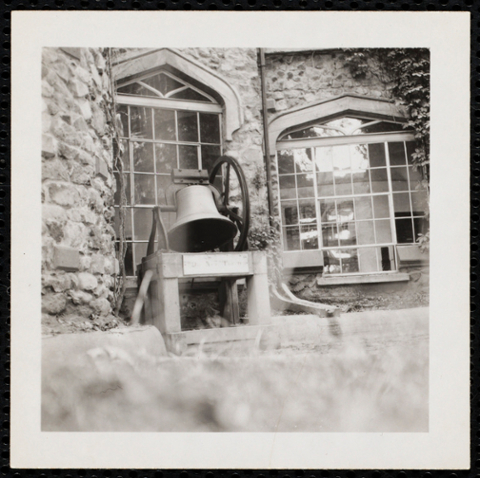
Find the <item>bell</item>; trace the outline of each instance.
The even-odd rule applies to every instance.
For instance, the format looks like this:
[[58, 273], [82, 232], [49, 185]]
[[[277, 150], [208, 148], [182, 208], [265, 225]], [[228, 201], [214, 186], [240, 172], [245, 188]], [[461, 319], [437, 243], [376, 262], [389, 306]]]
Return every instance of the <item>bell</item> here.
[[227, 218], [219, 213], [215, 204], [212, 192], [207, 186], [194, 185], [183, 188], [177, 192], [177, 217], [175, 223], [168, 232], [168, 236], [171, 248], [179, 252], [201, 252], [211, 250], [224, 244], [234, 238], [237, 233], [237, 226]]

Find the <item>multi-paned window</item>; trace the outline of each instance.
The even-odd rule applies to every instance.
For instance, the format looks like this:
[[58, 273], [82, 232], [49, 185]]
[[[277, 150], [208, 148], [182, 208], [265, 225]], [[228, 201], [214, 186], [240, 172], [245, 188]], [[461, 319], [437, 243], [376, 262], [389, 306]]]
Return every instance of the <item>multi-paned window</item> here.
[[[210, 169], [214, 162], [222, 153], [222, 120], [221, 116], [222, 108], [213, 97], [169, 72], [163, 71], [150, 76], [137, 78], [121, 85], [117, 89], [118, 111], [122, 119], [124, 148], [123, 161], [124, 180], [126, 195], [125, 237], [127, 244], [125, 263], [127, 275], [135, 275], [136, 266], [146, 254], [147, 247], [152, 221], [152, 207], [156, 205], [168, 205], [168, 189], [171, 184], [171, 169]], [[162, 213], [168, 229], [175, 219], [175, 213]], [[119, 178], [117, 173], [117, 192], [115, 198], [115, 205], [120, 205], [120, 193]], [[116, 230], [119, 231], [119, 215], [117, 207]]]
[[427, 208], [427, 193], [420, 188], [421, 173], [413, 166], [413, 134], [403, 129], [402, 124], [350, 116], [292, 130], [280, 136], [277, 146], [277, 157], [284, 252], [315, 250], [322, 251], [321, 261], [326, 274], [336, 274], [388, 272], [397, 270], [396, 244], [414, 244], [420, 234], [425, 232], [425, 215]]

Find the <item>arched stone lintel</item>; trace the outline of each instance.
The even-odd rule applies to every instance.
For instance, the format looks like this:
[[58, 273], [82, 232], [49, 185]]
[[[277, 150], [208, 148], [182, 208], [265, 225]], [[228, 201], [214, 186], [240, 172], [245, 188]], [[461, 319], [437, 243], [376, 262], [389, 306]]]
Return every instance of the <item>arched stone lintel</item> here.
[[269, 144], [271, 155], [275, 154], [275, 147], [278, 137], [289, 128], [299, 125], [306, 124], [313, 121], [325, 119], [331, 117], [349, 114], [367, 114], [380, 119], [387, 119], [401, 121], [405, 121], [405, 114], [401, 107], [397, 106], [391, 101], [368, 97], [349, 95], [344, 95], [319, 102], [311, 103], [297, 107], [277, 115], [272, 118], [269, 123]]
[[223, 99], [224, 117], [224, 134], [226, 140], [231, 140], [233, 132], [240, 128], [243, 123], [243, 110], [240, 97], [237, 91], [224, 79], [216, 73], [203, 65], [185, 56], [176, 50], [166, 48], [158, 50], [153, 50], [128, 59], [113, 66], [113, 73], [116, 81], [118, 82], [124, 79], [150, 71], [167, 65], [179, 71], [214, 90]]

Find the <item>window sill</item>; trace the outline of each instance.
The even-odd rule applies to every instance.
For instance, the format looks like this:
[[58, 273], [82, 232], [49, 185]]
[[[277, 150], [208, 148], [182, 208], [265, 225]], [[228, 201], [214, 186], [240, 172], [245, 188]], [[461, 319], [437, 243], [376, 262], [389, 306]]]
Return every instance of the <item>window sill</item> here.
[[363, 275], [341, 276], [337, 276], [321, 277], [317, 278], [317, 285], [321, 286], [330, 285], [364, 284], [377, 283], [397, 282], [408, 281], [410, 278], [408, 273], [395, 273], [393, 274], [381, 274]]

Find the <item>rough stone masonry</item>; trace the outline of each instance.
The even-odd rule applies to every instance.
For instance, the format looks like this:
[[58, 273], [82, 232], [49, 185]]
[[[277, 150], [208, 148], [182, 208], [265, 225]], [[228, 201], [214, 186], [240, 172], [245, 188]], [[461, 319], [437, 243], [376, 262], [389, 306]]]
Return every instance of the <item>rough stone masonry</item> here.
[[115, 233], [112, 224], [113, 212], [112, 131], [108, 117], [112, 102], [110, 80], [106, 72], [106, 61], [100, 49], [60, 48], [44, 48], [42, 60], [42, 281], [42, 301], [43, 323], [48, 322], [49, 317], [63, 315], [79, 321], [94, 316], [106, 317], [111, 314], [116, 263], [114, 248]]

